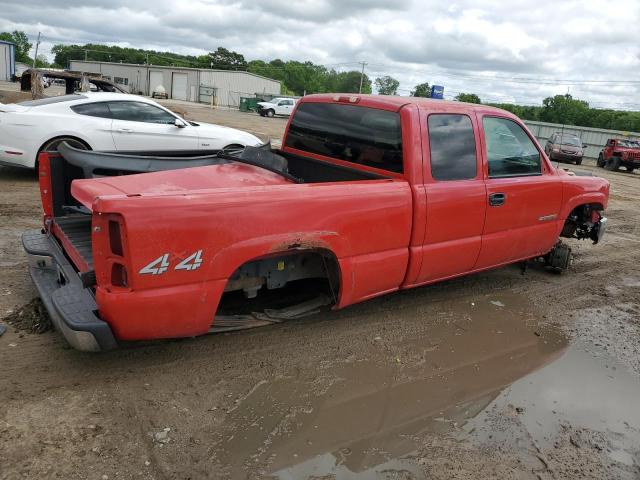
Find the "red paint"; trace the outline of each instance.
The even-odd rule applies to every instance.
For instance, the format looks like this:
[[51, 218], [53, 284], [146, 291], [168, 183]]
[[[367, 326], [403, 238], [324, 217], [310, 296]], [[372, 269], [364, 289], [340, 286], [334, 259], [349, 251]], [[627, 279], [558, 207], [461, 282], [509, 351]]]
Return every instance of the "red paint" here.
[[[516, 116], [498, 109], [437, 100], [357, 95], [337, 99], [332, 95], [305, 96], [300, 102], [343, 103], [400, 112], [405, 174], [386, 173], [389, 179], [311, 184], [295, 184], [275, 174], [251, 166], [232, 164], [72, 182], [72, 195], [95, 213], [93, 223], [102, 233], [93, 233], [93, 250], [97, 282], [96, 295], [100, 316], [110, 324], [119, 339], [128, 340], [189, 336], [205, 333], [210, 327], [227, 280], [238, 267], [251, 260], [285, 251], [293, 244], [307, 244], [333, 253], [340, 264], [341, 285], [337, 307], [342, 307], [392, 291], [446, 279], [540, 255], [552, 248], [570, 211], [581, 203], [597, 203], [606, 208], [609, 184], [604, 179], [570, 176], [552, 167], [536, 140]], [[431, 175], [427, 120], [430, 113], [461, 113], [470, 117], [475, 135], [478, 173], [475, 179], [451, 182], [433, 180]], [[482, 119], [486, 115], [504, 117], [521, 125], [539, 150], [543, 161], [541, 176], [489, 179]], [[122, 256], [110, 251], [108, 221], [118, 221], [122, 238]], [[170, 267], [161, 275], [139, 274], [142, 268], [167, 253]], [[178, 263], [202, 249], [202, 267], [192, 271], [173, 269]], [[379, 170], [285, 147], [285, 151], [374, 172]], [[113, 263], [125, 266], [128, 286], [111, 285]], [[506, 193], [507, 201], [503, 207], [488, 207], [488, 195], [494, 192]], [[46, 189], [48, 158], [41, 157], [41, 189]], [[72, 247], [59, 237], [70, 258], [82, 269], [81, 259], [75, 258]], [[50, 202], [43, 192], [43, 204], [50, 209]]]

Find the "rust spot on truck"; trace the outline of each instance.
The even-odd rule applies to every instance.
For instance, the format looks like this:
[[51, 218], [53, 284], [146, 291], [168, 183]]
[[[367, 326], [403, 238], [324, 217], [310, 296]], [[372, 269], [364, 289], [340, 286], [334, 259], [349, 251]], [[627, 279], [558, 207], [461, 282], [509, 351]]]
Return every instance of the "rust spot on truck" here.
[[330, 249], [327, 243], [317, 238], [308, 238], [296, 236], [277, 243], [272, 246], [271, 252], [281, 252], [293, 250], [303, 250], [326, 249]]

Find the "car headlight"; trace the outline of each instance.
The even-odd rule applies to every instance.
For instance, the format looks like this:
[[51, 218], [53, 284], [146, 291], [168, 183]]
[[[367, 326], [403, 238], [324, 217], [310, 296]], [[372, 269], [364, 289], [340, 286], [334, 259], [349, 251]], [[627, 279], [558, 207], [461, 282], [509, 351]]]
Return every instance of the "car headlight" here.
[[555, 147], [551, 150], [553, 150], [553, 152], [559, 152], [560, 149], [557, 147]]

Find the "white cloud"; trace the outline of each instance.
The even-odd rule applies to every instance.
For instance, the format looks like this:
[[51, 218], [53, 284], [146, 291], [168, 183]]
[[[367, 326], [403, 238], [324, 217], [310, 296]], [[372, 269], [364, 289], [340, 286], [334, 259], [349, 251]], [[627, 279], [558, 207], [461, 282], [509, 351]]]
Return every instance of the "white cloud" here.
[[[598, 107], [640, 108], [640, 43], [634, 40], [633, 30], [640, 22], [640, 3], [636, 0], [566, 0], [561, 2], [548, 0], [453, 0], [449, 3], [412, 0], [208, 0], [174, 1], [166, 0], [110, 1], [86, 0], [76, 5], [67, 0], [33, 0], [19, 4], [12, 0], [0, 0], [0, 31], [19, 29], [26, 31], [34, 40], [39, 30], [44, 34], [41, 50], [47, 54], [54, 43], [106, 43], [200, 55], [221, 46], [240, 52], [248, 59], [282, 59], [309, 60], [323, 64], [353, 63], [344, 68], [359, 69], [358, 61], [367, 61], [369, 76], [392, 75], [401, 81], [401, 93], [405, 94], [417, 83], [425, 81], [445, 85], [445, 93], [474, 92], [484, 99], [539, 104], [544, 97], [568, 91]], [[586, 84], [585, 80], [615, 81]], [[572, 81], [549, 82], [549, 78]], [[529, 80], [515, 83], [515, 77]]]

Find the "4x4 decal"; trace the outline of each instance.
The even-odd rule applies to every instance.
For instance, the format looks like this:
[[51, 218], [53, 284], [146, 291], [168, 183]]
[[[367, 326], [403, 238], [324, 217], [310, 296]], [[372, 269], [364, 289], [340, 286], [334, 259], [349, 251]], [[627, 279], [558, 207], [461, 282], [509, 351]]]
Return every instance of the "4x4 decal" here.
[[[157, 275], [165, 273], [170, 267], [169, 259], [170, 255], [169, 253], [165, 253], [142, 268], [139, 272], [141, 274], [146, 274]], [[182, 270], [193, 271], [200, 267], [202, 263], [202, 250], [198, 250], [181, 261], [172, 269], [177, 270]]]

